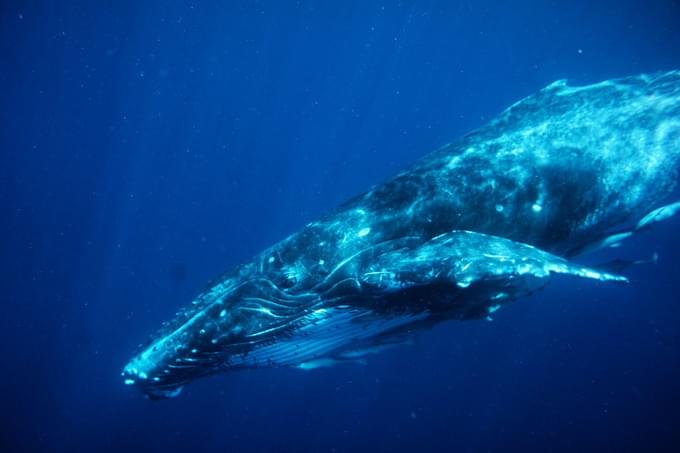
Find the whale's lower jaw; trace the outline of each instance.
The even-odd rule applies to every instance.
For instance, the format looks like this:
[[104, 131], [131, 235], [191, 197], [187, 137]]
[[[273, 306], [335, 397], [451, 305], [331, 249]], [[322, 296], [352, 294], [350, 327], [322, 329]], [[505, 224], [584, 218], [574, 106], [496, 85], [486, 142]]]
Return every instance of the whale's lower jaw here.
[[234, 356], [228, 360], [228, 367], [242, 368], [280, 366], [311, 369], [310, 364], [325, 358], [335, 361], [341, 358], [349, 358], [351, 353], [373, 343], [377, 343], [379, 338], [398, 334], [402, 328], [428, 318], [430, 314], [428, 312], [380, 315], [368, 310], [354, 308], [347, 306], [339, 306], [326, 309], [319, 309], [311, 313], [301, 320], [301, 327], [278, 341], [257, 348], [248, 353]]
[[166, 390], [162, 390], [152, 389], [144, 393], [150, 398], [148, 399], [154, 400], [158, 400], [178, 397], [183, 390], [183, 386], [174, 389]]

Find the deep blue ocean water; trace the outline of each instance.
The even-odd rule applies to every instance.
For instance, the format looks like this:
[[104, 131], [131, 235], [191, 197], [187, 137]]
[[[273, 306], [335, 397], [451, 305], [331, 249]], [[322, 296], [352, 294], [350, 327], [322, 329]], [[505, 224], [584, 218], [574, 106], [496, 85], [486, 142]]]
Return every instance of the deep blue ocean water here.
[[347, 365], [308, 372], [274, 369], [225, 374], [194, 382], [177, 399], [152, 402], [123, 384], [119, 373], [140, 342], [223, 270], [252, 256], [353, 195], [399, 171], [424, 154], [485, 123], [505, 107], [559, 78], [578, 84], [639, 73], [680, 68], [680, 2], [674, 1], [466, 1], [230, 2], [1, 2], [0, 7], [0, 324], [1, 451], [280, 451], [284, 452], [539, 451], [678, 451], [680, 436], [680, 251], [675, 218], [608, 255], [643, 259], [658, 251], [659, 263], [626, 270], [631, 282], [627, 287], [572, 280], [554, 282], [540, 293], [497, 312], [493, 322], [448, 322], [415, 338], [415, 343], [372, 356], [366, 365]]

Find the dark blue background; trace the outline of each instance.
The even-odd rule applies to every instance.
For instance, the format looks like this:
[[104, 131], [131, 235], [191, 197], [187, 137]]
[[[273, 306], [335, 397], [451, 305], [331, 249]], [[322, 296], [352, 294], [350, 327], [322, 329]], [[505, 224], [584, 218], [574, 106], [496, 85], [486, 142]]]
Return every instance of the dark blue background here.
[[429, 151], [484, 123], [512, 102], [561, 77], [580, 84], [641, 72], [680, 68], [680, 3], [672, 1], [464, 1], [398, 2], [36, 2], [0, 5], [0, 410], [0, 448], [4, 451], [364, 451], [611, 450], [670, 449], [680, 435], [680, 299], [678, 219], [616, 251], [621, 256], [644, 258], [659, 250], [660, 264], [630, 269], [628, 287], [581, 281], [556, 281], [540, 294], [497, 313], [494, 322], [448, 323], [418, 337], [414, 343], [371, 358], [368, 364], [304, 372], [284, 369], [240, 372], [206, 379], [190, 385], [178, 399], [153, 403], [123, 385], [119, 373], [138, 343], [196, 294], [210, 278], [282, 238], [350, 196], [387, 177]]

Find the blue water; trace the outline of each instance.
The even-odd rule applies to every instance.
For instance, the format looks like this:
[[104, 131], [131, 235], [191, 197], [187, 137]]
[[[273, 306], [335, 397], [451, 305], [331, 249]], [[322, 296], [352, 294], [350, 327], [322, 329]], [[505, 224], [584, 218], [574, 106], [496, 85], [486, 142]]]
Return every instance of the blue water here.
[[120, 371], [140, 342], [223, 270], [244, 260], [353, 195], [399, 171], [424, 154], [489, 120], [509, 104], [562, 77], [578, 84], [637, 73], [680, 68], [680, 4], [676, 1], [468, 1], [356, 2], [3, 2], [0, 6], [0, 322], [0, 451], [307, 451], [311, 452], [512, 451], [671, 451], [680, 438], [680, 250], [677, 218], [615, 251], [618, 257], [645, 258], [659, 251], [659, 264], [630, 268], [627, 287], [582, 281], [557, 281], [542, 292], [496, 313], [494, 322], [449, 322], [417, 337], [413, 343], [370, 358], [366, 365], [349, 365], [309, 372], [279, 369], [224, 374], [192, 383], [178, 399], [152, 403], [121, 383]]

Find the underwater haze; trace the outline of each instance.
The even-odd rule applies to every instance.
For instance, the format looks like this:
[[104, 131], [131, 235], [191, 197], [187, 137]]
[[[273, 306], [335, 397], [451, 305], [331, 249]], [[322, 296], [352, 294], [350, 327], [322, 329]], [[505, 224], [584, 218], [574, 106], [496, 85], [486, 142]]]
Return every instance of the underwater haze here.
[[[160, 325], [186, 306], [226, 269], [248, 260], [356, 195], [406, 169], [428, 153], [489, 122], [509, 106], [561, 79], [580, 86], [620, 77], [680, 69], [680, 1], [465, 1], [44, 2], [3, 2], [0, 6], [0, 329], [2, 408], [0, 451], [331, 452], [494, 451], [678, 451], [680, 439], [680, 218], [666, 219], [620, 245], [572, 259], [587, 266], [613, 261], [630, 283], [612, 284], [584, 279], [557, 279], [539, 292], [508, 305], [487, 320], [445, 321], [395, 346], [357, 361], [307, 370], [282, 367], [238, 370], [196, 380], [177, 398], [153, 401], [124, 383], [123, 368]], [[678, 188], [660, 204], [680, 200]]]

